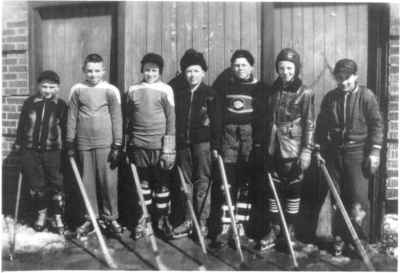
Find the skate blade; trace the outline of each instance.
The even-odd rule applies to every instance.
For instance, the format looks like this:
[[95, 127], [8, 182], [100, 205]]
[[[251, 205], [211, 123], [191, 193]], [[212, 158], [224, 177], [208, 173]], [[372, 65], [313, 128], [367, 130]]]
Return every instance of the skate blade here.
[[259, 247], [255, 250], [258, 251], [261, 253], [264, 253], [272, 249], [276, 246], [276, 243], [274, 243], [267, 246], [263, 247]]

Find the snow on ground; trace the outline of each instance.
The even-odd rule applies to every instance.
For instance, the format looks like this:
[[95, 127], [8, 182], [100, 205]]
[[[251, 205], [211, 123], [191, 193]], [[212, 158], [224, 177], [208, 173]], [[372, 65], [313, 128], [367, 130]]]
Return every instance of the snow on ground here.
[[[16, 232], [15, 253], [31, 253], [40, 251], [42, 252], [53, 251], [57, 249], [61, 249], [65, 247], [65, 239], [63, 236], [45, 231], [41, 232], [37, 232], [32, 228], [26, 225], [22, 225], [18, 223], [16, 226]], [[11, 217], [5, 217], [2, 214], [2, 255], [5, 256], [9, 254], [10, 243], [12, 239], [12, 232], [14, 221]]]
[[396, 214], [386, 214], [383, 221], [383, 232], [382, 245], [382, 249], [386, 254], [395, 258], [398, 258], [398, 215]]

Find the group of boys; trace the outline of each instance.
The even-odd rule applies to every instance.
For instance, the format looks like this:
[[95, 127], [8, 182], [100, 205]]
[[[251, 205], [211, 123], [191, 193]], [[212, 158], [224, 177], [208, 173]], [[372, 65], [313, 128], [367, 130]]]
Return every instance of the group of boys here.
[[[247, 50], [236, 50], [231, 57], [231, 66], [221, 73], [211, 87], [203, 82], [208, 67], [202, 53], [190, 48], [180, 60], [181, 73], [168, 84], [161, 80], [164, 64], [162, 57], [154, 53], [145, 54], [141, 62], [142, 81], [129, 87], [122, 101], [119, 89], [104, 80], [105, 69], [102, 57], [96, 54], [87, 55], [82, 68], [86, 80], [71, 87], [68, 105], [57, 96], [60, 80], [54, 71], [43, 71], [38, 78], [38, 92], [27, 99], [22, 108], [15, 146], [20, 156], [24, 177], [29, 183], [37, 217], [33, 227], [40, 231], [46, 227], [49, 213], [53, 216], [52, 227], [61, 234], [65, 229], [63, 221], [64, 199], [59, 159], [63, 148], [70, 157], [78, 156], [84, 184], [95, 213], [103, 227], [114, 233], [121, 233], [122, 229], [118, 221], [118, 167], [126, 155], [137, 167], [145, 203], [152, 213], [152, 220], [157, 232], [169, 238], [176, 238], [190, 234], [193, 225], [190, 213], [186, 209], [183, 223], [175, 227], [170, 223], [171, 205], [171, 183], [177, 183], [173, 178], [176, 164], [182, 169], [185, 182], [189, 187], [189, 197], [193, 202], [203, 235], [209, 238], [211, 247], [219, 248], [225, 243], [221, 235], [231, 219], [226, 216], [227, 208], [218, 173], [213, 171], [212, 161], [222, 156], [237, 221], [240, 227], [248, 225], [251, 208], [267, 207], [268, 225], [255, 235], [258, 249], [263, 250], [273, 247], [282, 235], [277, 204], [265, 180], [265, 173], [270, 173], [281, 197], [291, 237], [295, 239], [294, 227], [301, 203], [301, 190], [304, 173], [310, 165], [312, 152], [315, 141], [322, 146], [329, 170], [342, 191], [342, 197], [359, 231], [368, 232], [368, 178], [378, 169], [383, 135], [383, 124], [376, 99], [372, 91], [357, 83], [357, 65], [353, 60], [343, 59], [337, 62], [333, 73], [338, 85], [323, 98], [320, 114], [316, 122], [313, 91], [304, 85], [299, 76], [301, 67], [299, 53], [287, 47], [278, 54], [276, 61], [277, 79], [271, 87], [256, 79], [254, 72], [255, 57]], [[138, 239], [146, 234], [146, 220], [142, 215], [133, 231], [133, 238]], [[76, 231], [83, 237], [94, 230], [88, 215]], [[334, 233], [346, 240], [345, 232], [339, 230]]]

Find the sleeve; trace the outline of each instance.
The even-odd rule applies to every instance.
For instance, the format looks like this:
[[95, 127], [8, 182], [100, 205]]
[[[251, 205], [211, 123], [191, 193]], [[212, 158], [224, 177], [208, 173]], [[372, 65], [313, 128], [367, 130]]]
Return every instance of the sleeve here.
[[[216, 150], [221, 151], [222, 139], [223, 124], [224, 106], [224, 91], [221, 89], [215, 89], [215, 98], [212, 104], [212, 112], [210, 116], [211, 126], [211, 135], [212, 137], [210, 142], [211, 146], [211, 148]], [[214, 86], [218, 86], [219, 85], [214, 83], [213, 87]]]
[[122, 145], [123, 122], [122, 117], [121, 98], [119, 90], [115, 86], [111, 86], [109, 90], [108, 97], [109, 112], [111, 117], [112, 127], [113, 140], [113, 144], [120, 145]]
[[163, 96], [162, 97], [162, 103], [166, 119], [166, 130], [165, 135], [171, 136], [175, 136], [176, 131], [175, 126], [176, 119], [175, 114], [175, 107], [174, 96], [172, 88], [168, 85]]
[[66, 135], [66, 139], [65, 137], [66, 142], [74, 142], [76, 136], [77, 130], [76, 131], [77, 126], [79, 109], [79, 93], [77, 89], [73, 87], [72, 86], [70, 94], [71, 92], [70, 98], [68, 104], [67, 126]]
[[25, 132], [24, 131], [25, 125], [27, 121], [28, 115], [28, 110], [29, 99], [27, 99], [23, 104], [21, 111], [21, 113], [19, 119], [17, 130], [15, 144], [19, 146], [22, 145], [23, 136]]
[[253, 132], [254, 144], [255, 147], [260, 147], [264, 146], [265, 142], [266, 134], [266, 130], [265, 125], [270, 123], [266, 119], [271, 118], [267, 114], [268, 104], [269, 106], [268, 96], [269, 90], [268, 86], [264, 85], [265, 84], [260, 84], [255, 97], [254, 110], [253, 128], [254, 128]]
[[59, 115], [60, 121], [60, 127], [61, 131], [62, 141], [64, 143], [66, 139], [67, 123], [67, 113], [68, 115], [67, 107], [66, 103], [62, 100], [60, 98], [60, 117]]
[[380, 112], [378, 103], [375, 96], [372, 91], [368, 90], [369, 97], [368, 95], [366, 102], [366, 107], [365, 111], [367, 124], [368, 128], [368, 142], [370, 146], [370, 151], [376, 150], [380, 150], [382, 146], [383, 140], [383, 120]]
[[327, 111], [329, 103], [329, 94], [328, 94], [326, 95], [325, 95], [321, 102], [320, 111], [316, 121], [315, 136], [315, 143], [319, 144], [323, 150], [328, 145], [329, 117], [328, 111]]
[[312, 90], [308, 89], [306, 91], [305, 89], [304, 99], [302, 107], [303, 109], [302, 113], [303, 127], [302, 148], [305, 149], [312, 150], [313, 148], [314, 139], [315, 123], [315, 112], [314, 93]]

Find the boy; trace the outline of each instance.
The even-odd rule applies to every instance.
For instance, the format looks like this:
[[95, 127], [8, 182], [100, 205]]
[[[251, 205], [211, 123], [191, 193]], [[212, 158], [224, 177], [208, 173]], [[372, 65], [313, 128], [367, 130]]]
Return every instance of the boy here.
[[[213, 119], [212, 127], [216, 137], [211, 139], [212, 153], [214, 159], [220, 153], [225, 164], [227, 178], [230, 185], [230, 191], [233, 205], [236, 206], [236, 219], [242, 223], [247, 223], [249, 219], [250, 207], [248, 196], [249, 185], [251, 177], [250, 158], [253, 142], [252, 136], [253, 132], [252, 124], [253, 122], [253, 107], [257, 96], [264, 91], [263, 84], [256, 79], [253, 73], [254, 69], [254, 58], [250, 52], [246, 50], [236, 50], [231, 57], [231, 65], [230, 69], [222, 74], [215, 82], [213, 86], [216, 91], [215, 108], [216, 110]], [[220, 239], [222, 228], [220, 221], [221, 216], [221, 201], [225, 199], [219, 189], [215, 188], [213, 196], [213, 218], [217, 223], [211, 225], [208, 236], [211, 240], [211, 246], [217, 248], [221, 247], [223, 243]], [[227, 213], [227, 205], [222, 207]], [[229, 216], [223, 218], [230, 221]]]
[[[103, 58], [97, 54], [91, 54], [86, 57], [82, 69], [86, 78], [84, 82], [75, 84], [71, 89], [69, 107], [67, 129], [67, 147], [69, 156], [74, 156], [75, 144], [82, 167], [82, 178], [89, 197], [90, 202], [98, 219], [102, 218], [101, 224], [107, 226], [110, 232], [121, 233], [121, 227], [117, 221], [118, 213], [117, 199], [118, 165], [122, 143], [122, 121], [120, 93], [118, 89], [103, 79], [105, 72]], [[86, 220], [77, 230], [78, 237], [83, 237], [94, 230], [88, 215], [84, 215]], [[97, 197], [97, 184], [101, 193]], [[101, 206], [101, 214], [100, 216], [98, 200]]]
[[64, 197], [62, 179], [60, 171], [61, 151], [66, 129], [67, 107], [65, 102], [57, 96], [60, 81], [58, 75], [52, 71], [43, 71], [39, 76], [37, 80], [38, 86], [38, 92], [27, 99], [23, 105], [17, 131], [17, 135], [14, 147], [19, 154], [22, 166], [22, 171], [24, 175], [24, 180], [28, 181], [31, 196], [34, 202], [34, 208], [37, 214], [37, 218], [33, 226], [35, 230], [41, 231], [46, 227], [48, 211], [51, 209], [54, 219], [54, 228], [61, 235], [64, 231], [63, 215], [64, 211]]
[[[255, 148], [255, 154], [261, 156], [256, 162], [267, 162], [262, 176], [265, 177], [264, 171], [270, 171], [280, 198], [284, 201], [283, 205], [288, 228], [293, 241], [294, 239], [294, 226], [300, 207], [301, 195], [301, 187], [304, 171], [309, 167], [311, 160], [311, 153], [313, 145], [314, 121], [314, 96], [312, 91], [304, 85], [299, 77], [300, 69], [300, 57], [296, 51], [287, 47], [278, 54], [276, 61], [276, 70], [279, 76], [271, 88], [271, 93], [268, 97], [269, 102], [265, 114], [257, 115], [254, 144]], [[278, 237], [281, 233], [281, 229], [277, 205], [270, 189], [267, 194], [268, 202], [268, 209], [270, 221], [267, 234], [259, 240], [257, 247], [261, 250], [265, 250], [274, 246]]]
[[[370, 221], [369, 179], [378, 169], [380, 162], [380, 155], [383, 139], [383, 123], [376, 98], [373, 92], [364, 86], [358, 84], [357, 65], [352, 59], [342, 59], [337, 62], [334, 69], [334, 74], [337, 84], [337, 88], [328, 92], [323, 99], [320, 113], [317, 120], [316, 137], [316, 142], [321, 145], [321, 149], [325, 156], [327, 167], [332, 178], [340, 188], [341, 196], [360, 239], [368, 240]], [[338, 223], [333, 230], [336, 236], [333, 248], [336, 255], [341, 255], [344, 245], [343, 240], [347, 243], [351, 242], [351, 238], [345, 231], [344, 223]]]
[[[149, 207], [154, 200], [155, 206], [155, 211], [157, 215], [153, 218], [157, 224], [157, 231], [168, 238], [172, 233], [172, 228], [169, 221], [170, 207], [170, 193], [169, 189], [170, 171], [174, 167], [175, 157], [175, 109], [173, 92], [171, 87], [160, 80], [163, 68], [163, 60], [160, 55], [153, 53], [148, 53], [143, 58], [141, 62], [141, 71], [143, 74], [143, 79], [140, 83], [130, 86], [127, 94], [126, 117], [126, 129], [127, 149], [129, 158], [137, 167], [146, 203]], [[142, 216], [135, 229], [134, 239], [138, 239], [145, 235], [145, 220]]]
[[[198, 52], [193, 49], [189, 49], [185, 53], [181, 60], [181, 69], [183, 77], [179, 83], [174, 84], [174, 92], [176, 107], [176, 134], [177, 156], [177, 164], [181, 167], [189, 187], [191, 201], [193, 199], [195, 211], [199, 219], [200, 228], [205, 236], [207, 232], [207, 220], [210, 210], [210, 200], [208, 192], [211, 180], [211, 174], [210, 167], [211, 163], [210, 150], [210, 140], [211, 136], [210, 127], [210, 117], [213, 111], [215, 92], [212, 88], [203, 83], [204, 76], [207, 69], [207, 65], [202, 53]], [[191, 217], [188, 209], [186, 209], [185, 216], [185, 221], [179, 226], [174, 229], [174, 237], [179, 237], [187, 235], [191, 232], [192, 226]]]

